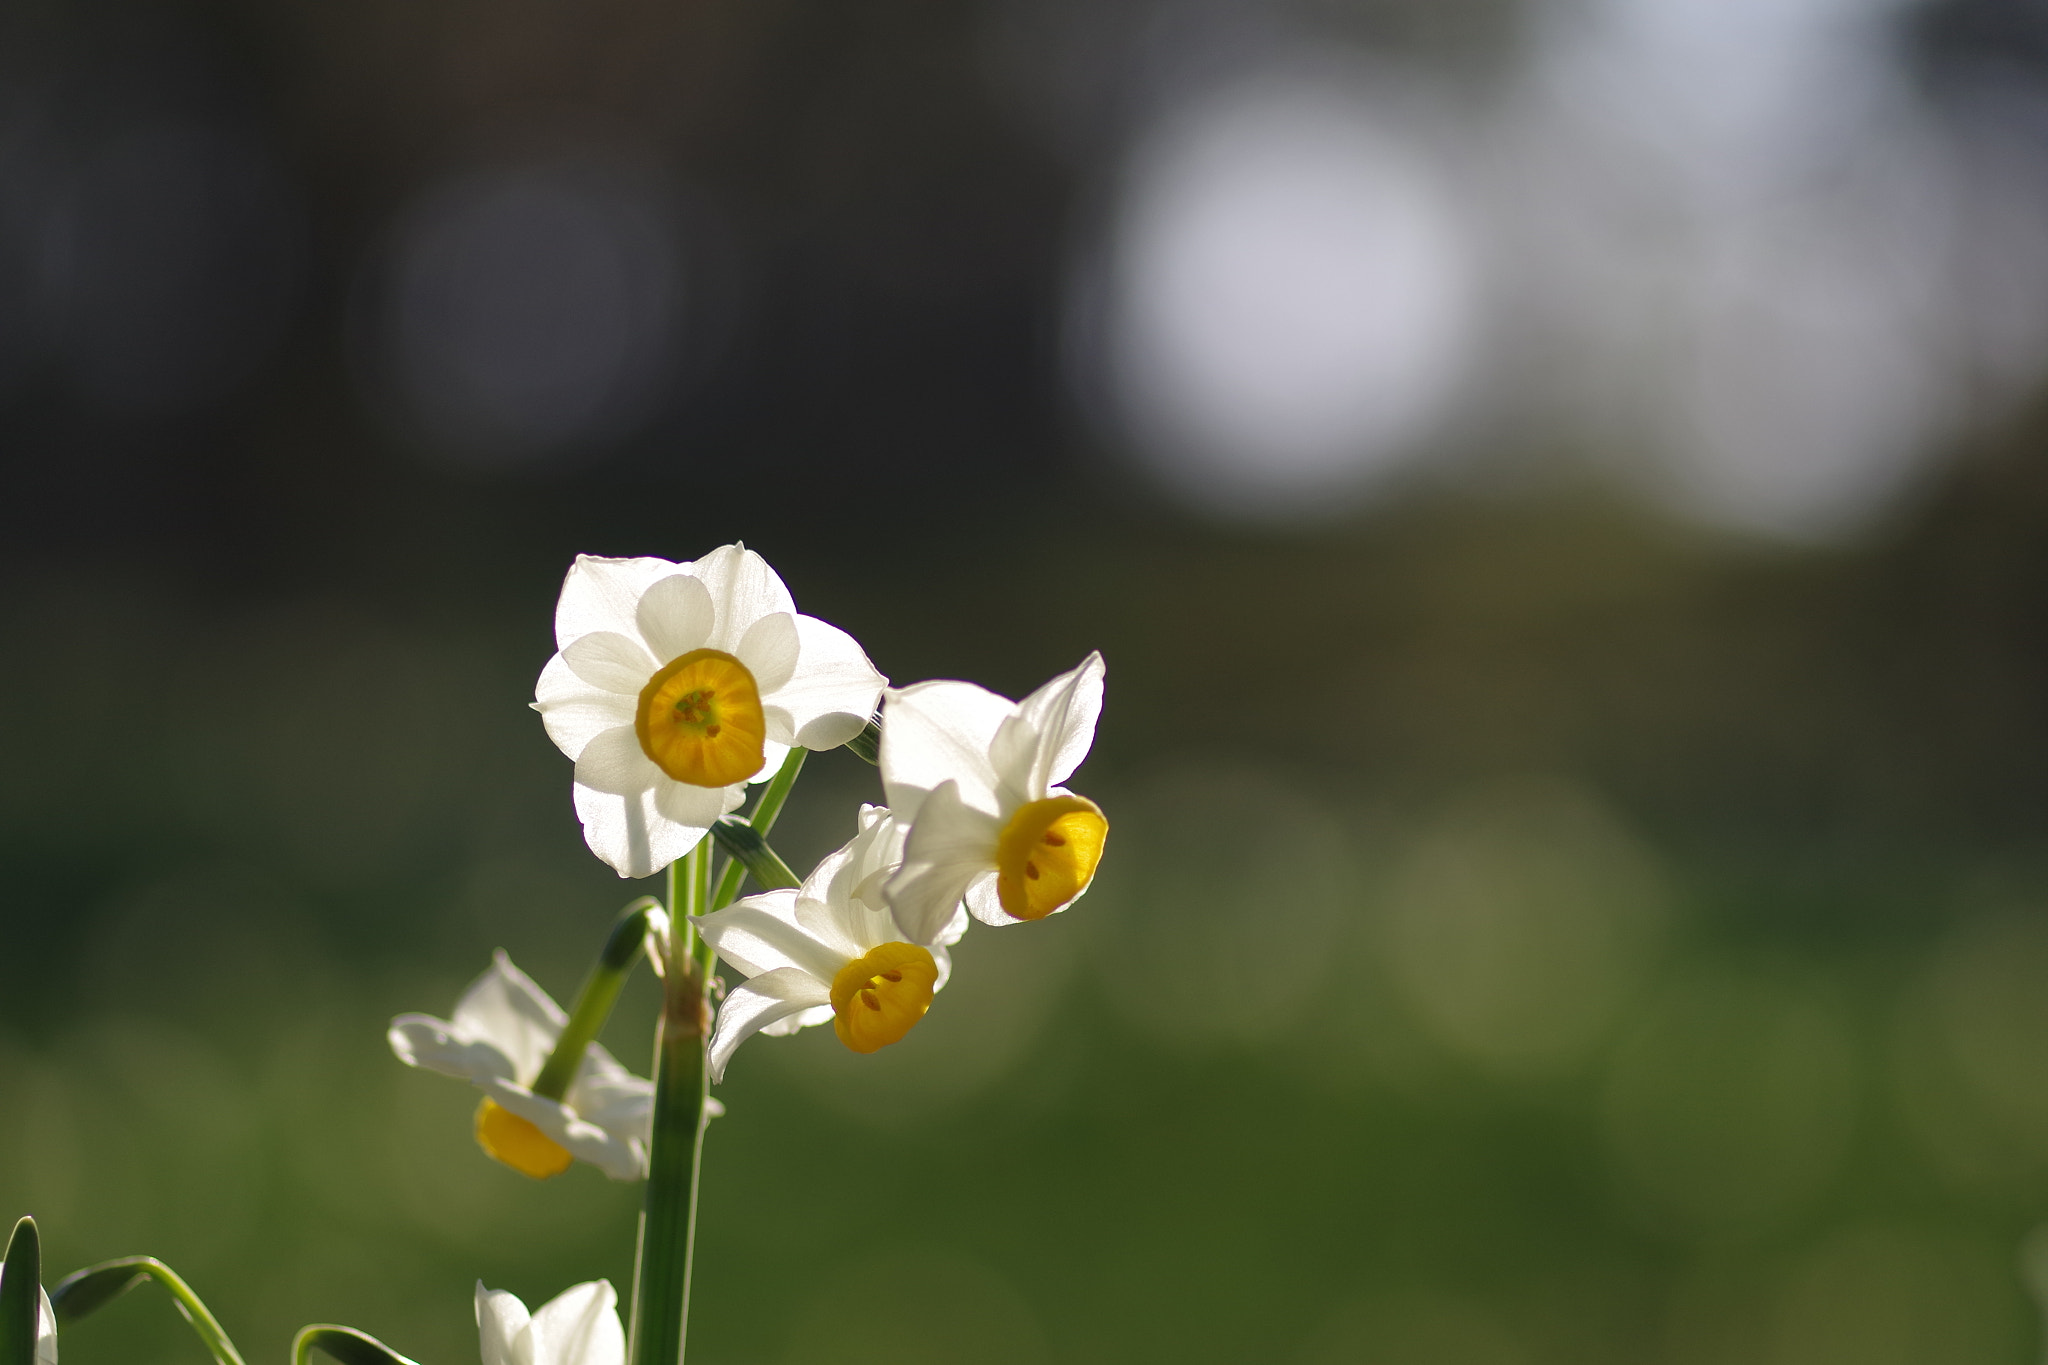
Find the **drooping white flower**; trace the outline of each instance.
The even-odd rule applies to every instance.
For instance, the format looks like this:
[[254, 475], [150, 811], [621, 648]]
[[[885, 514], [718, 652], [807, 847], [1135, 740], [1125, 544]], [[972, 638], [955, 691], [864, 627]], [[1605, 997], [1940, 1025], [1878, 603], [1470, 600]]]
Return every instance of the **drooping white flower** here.
[[539, 675], [535, 705], [557, 747], [576, 762], [574, 800], [590, 849], [625, 877], [650, 876], [690, 850], [716, 821], [742, 803], [746, 782], [771, 776], [791, 745], [820, 750], [843, 744], [863, 731], [885, 683], [852, 637], [825, 622], [797, 614], [787, 588], [761, 556], [734, 543], [686, 564], [654, 558], [610, 559], [580, 555], [565, 579], [556, 614], [557, 653]]
[[968, 682], [925, 682], [886, 694], [880, 745], [880, 768], [890, 810], [909, 827], [902, 868], [888, 881], [883, 893], [904, 936], [915, 939], [948, 922], [962, 902], [977, 919], [996, 925], [1039, 919], [1064, 908], [1086, 891], [1102, 854], [1108, 824], [1099, 806], [1059, 786], [1087, 754], [1100, 716], [1105, 670], [1099, 652], [1015, 703]]
[[736, 1047], [754, 1033], [786, 1034], [830, 1018], [841, 1041], [854, 1052], [868, 1053], [900, 1040], [920, 1019], [951, 971], [946, 945], [956, 941], [967, 925], [962, 915], [914, 942], [905, 941], [879, 892], [899, 864], [904, 832], [886, 809], [864, 805], [856, 838], [821, 861], [799, 889], [769, 890], [692, 921], [721, 958], [749, 979], [729, 992], [719, 1010], [709, 1056], [713, 1080], [720, 1079]]
[[488, 1290], [478, 1281], [475, 1302], [482, 1365], [624, 1365], [626, 1338], [616, 1309], [617, 1295], [609, 1281], [600, 1280], [574, 1285], [530, 1314], [521, 1300], [509, 1292]]
[[476, 1139], [489, 1155], [531, 1177], [546, 1178], [563, 1172], [576, 1157], [590, 1162], [615, 1180], [633, 1180], [645, 1174], [654, 1084], [633, 1075], [596, 1042], [590, 1044], [572, 1084], [560, 1102], [533, 1094], [532, 1089], [568, 1020], [565, 1012], [500, 950], [491, 967], [464, 992], [449, 1021], [415, 1013], [395, 1017], [386, 1036], [394, 1052], [404, 1063], [466, 1080], [485, 1093], [476, 1116]]

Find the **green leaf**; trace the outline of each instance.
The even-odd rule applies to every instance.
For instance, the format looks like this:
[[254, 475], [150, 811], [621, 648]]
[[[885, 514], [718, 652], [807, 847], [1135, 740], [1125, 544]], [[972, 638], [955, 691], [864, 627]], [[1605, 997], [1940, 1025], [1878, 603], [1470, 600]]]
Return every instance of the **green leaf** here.
[[184, 1280], [162, 1262], [146, 1255], [115, 1259], [82, 1269], [65, 1278], [50, 1294], [59, 1325], [69, 1325], [94, 1313], [146, 1278], [156, 1278], [172, 1294], [180, 1312], [219, 1365], [244, 1365], [243, 1359], [215, 1317]]
[[764, 889], [795, 888], [802, 882], [767, 843], [758, 830], [742, 818], [726, 817], [713, 826], [711, 833], [723, 851], [748, 872]]
[[0, 1365], [34, 1365], [40, 1316], [40, 1244], [36, 1225], [31, 1217], [22, 1217], [13, 1230], [0, 1271]]
[[309, 1353], [316, 1348], [343, 1365], [417, 1365], [374, 1338], [353, 1328], [331, 1324], [314, 1324], [303, 1328], [296, 1336], [292, 1349], [293, 1365], [307, 1365]]
[[58, 1327], [66, 1327], [89, 1316], [150, 1276], [150, 1271], [139, 1263], [139, 1257], [120, 1260], [81, 1270], [67, 1277], [50, 1292]]

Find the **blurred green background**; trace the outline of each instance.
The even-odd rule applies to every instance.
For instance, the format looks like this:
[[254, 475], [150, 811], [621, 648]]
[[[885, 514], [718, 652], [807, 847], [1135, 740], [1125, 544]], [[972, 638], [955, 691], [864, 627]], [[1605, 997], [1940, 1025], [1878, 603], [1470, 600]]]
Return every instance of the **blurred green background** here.
[[[1907, 438], [1870, 483], [1646, 481], [1631, 459], [1721, 460], [1670, 422], [1581, 421], [1531, 358], [1606, 355], [1503, 305], [1440, 427], [1340, 431], [1356, 465], [1241, 517], [1228, 504], [1308, 446], [1206, 446], [1189, 493], [1171, 435], [1099, 395], [1071, 301], [1154, 110], [1103, 94], [1164, 79], [1160, 109], [1230, 84], [1233, 63], [1288, 43], [1494, 114], [1547, 23], [1600, 6], [799, 3], [20, 5], [0, 14], [0, 629], [12, 642], [0, 696], [0, 1217], [37, 1216], [50, 1271], [147, 1251], [183, 1272], [257, 1362], [310, 1320], [352, 1323], [429, 1365], [474, 1359], [473, 1282], [541, 1301], [582, 1278], [629, 1279], [637, 1192], [583, 1168], [538, 1185], [484, 1160], [469, 1138], [470, 1091], [395, 1063], [381, 1035], [396, 1012], [445, 1012], [497, 947], [566, 999], [632, 886], [582, 848], [564, 762], [526, 707], [573, 553], [693, 555], [741, 537], [897, 681], [963, 676], [1016, 696], [1099, 647], [1111, 671], [1100, 741], [1075, 783], [1106, 806], [1115, 832], [1098, 886], [1068, 915], [963, 941], [953, 983], [904, 1044], [863, 1059], [820, 1030], [742, 1049], [707, 1144], [691, 1358], [706, 1365], [1281, 1361], [1301, 1365], [1999, 1365], [2040, 1354], [2017, 1256], [2048, 1202], [2048, 364], [2018, 341], [1984, 365], [1724, 392], [1767, 464]], [[1957, 223], [1985, 204], [1969, 166], [2038, 166], [2048, 18], [2036, 4], [1872, 7]], [[202, 1359], [160, 1292], [148, 1287], [63, 1338], [68, 1365]], [[776, 841], [799, 867], [845, 839], [875, 772], [839, 752], [812, 760]], [[1989, 265], [2015, 336], [2042, 316], [2027, 238], [1957, 233], [1941, 258]], [[655, 997], [637, 978], [605, 1041], [644, 1070]], [[472, 241], [452, 204], [484, 205], [518, 230]], [[1802, 364], [1801, 334], [1758, 324], [1756, 354]], [[1090, 97], [1020, 104], [1016, 71], [1048, 50], [1035, 87]], [[1796, 180], [1813, 224], [1840, 207], [1826, 178]], [[634, 310], [681, 278], [681, 303], [649, 324]], [[1618, 374], [1645, 406], [1668, 375]], [[1957, 284], [1951, 322], [1992, 306]]]

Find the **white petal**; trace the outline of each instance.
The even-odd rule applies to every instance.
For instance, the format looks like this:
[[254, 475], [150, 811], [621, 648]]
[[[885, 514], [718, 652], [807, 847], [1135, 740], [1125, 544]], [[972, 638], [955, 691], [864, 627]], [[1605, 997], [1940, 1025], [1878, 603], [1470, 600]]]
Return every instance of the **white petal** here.
[[490, 1042], [514, 1062], [514, 1079], [525, 1085], [538, 1075], [568, 1019], [564, 1011], [500, 950], [494, 953], [492, 966], [467, 989], [455, 1008], [452, 1021], [459, 1037]]
[[657, 784], [654, 795], [656, 808], [666, 820], [695, 829], [707, 829], [744, 802], [745, 786], [741, 784], [725, 787], [704, 787], [677, 782], [664, 776]]
[[576, 676], [594, 688], [637, 698], [658, 666], [647, 650], [637, 639], [615, 632], [596, 632], [583, 636], [563, 647], [560, 656]]
[[663, 816], [657, 808], [657, 789], [629, 797], [603, 793], [578, 785], [573, 788], [574, 803], [589, 848], [623, 877], [645, 877], [662, 870], [701, 841], [708, 827], [679, 824]]
[[386, 1034], [395, 1055], [406, 1064], [475, 1083], [491, 1078], [517, 1080], [518, 1069], [514, 1060], [496, 1045], [486, 1040], [458, 1037], [454, 1023], [413, 1012], [394, 1018]]
[[997, 927], [1027, 922], [1012, 916], [1001, 907], [997, 872], [991, 869], [971, 880], [963, 894], [963, 909], [982, 923]]
[[58, 1365], [58, 1336], [53, 1307], [46, 1291], [38, 1285], [37, 1335], [34, 1355], [37, 1365]]
[[623, 1365], [625, 1347], [624, 1334], [616, 1308], [617, 1296], [609, 1281], [600, 1280], [571, 1287], [533, 1313], [528, 1329], [533, 1343], [534, 1365]]
[[1105, 664], [1099, 652], [1092, 652], [1076, 668], [1048, 682], [1021, 702], [1018, 709], [1039, 736], [1039, 752], [1031, 775], [1032, 795], [1029, 799], [1039, 799], [1049, 787], [1065, 781], [1081, 763], [1092, 745], [1103, 703]]
[[718, 1011], [717, 1024], [708, 1057], [713, 1082], [721, 1081], [729, 1059], [739, 1044], [765, 1026], [797, 1012], [831, 1004], [829, 987], [797, 968], [787, 968], [765, 973], [730, 991]]
[[480, 1086], [486, 1095], [512, 1114], [526, 1120], [575, 1158], [590, 1163], [614, 1180], [640, 1179], [645, 1173], [646, 1143], [638, 1134], [623, 1135], [609, 1131], [562, 1103], [534, 1095], [527, 1088], [493, 1080]]
[[760, 695], [765, 699], [788, 683], [797, 670], [800, 642], [795, 615], [778, 612], [762, 617], [751, 625], [731, 651], [753, 674]]
[[648, 587], [660, 579], [689, 568], [655, 557], [624, 559], [578, 556], [565, 578], [555, 617], [557, 646], [563, 646], [584, 635], [598, 631], [635, 632], [637, 603]]
[[[766, 739], [780, 749], [785, 757], [789, 746], [795, 744], [797, 737], [797, 728], [789, 712], [783, 707], [765, 702], [762, 709]], [[757, 782], [771, 778], [779, 767], [779, 760], [765, 757], [763, 766], [750, 782]], [[764, 743], [764, 752], [768, 746]]]
[[789, 711], [799, 744], [813, 750], [837, 747], [859, 734], [872, 717], [887, 679], [877, 672], [857, 642], [847, 632], [810, 616], [795, 617], [801, 647], [796, 673], [775, 692], [774, 702]]
[[799, 892], [781, 888], [744, 899], [723, 910], [691, 920], [719, 957], [749, 978], [790, 966], [804, 971], [828, 984], [850, 958], [801, 931], [795, 919]]
[[604, 731], [591, 739], [576, 760], [574, 779], [576, 783], [595, 792], [621, 796], [633, 796], [653, 790], [664, 778], [663, 771], [643, 752], [635, 726], [627, 724]]
[[827, 1004], [807, 1008], [763, 1026], [758, 1030], [764, 1036], [790, 1036], [804, 1028], [827, 1022], [833, 1018], [833, 1009]]
[[508, 1291], [490, 1291], [478, 1280], [475, 1292], [475, 1311], [480, 1340], [481, 1365], [532, 1365], [524, 1334], [531, 1317], [522, 1302]]
[[886, 693], [879, 759], [888, 805], [901, 818], [913, 818], [924, 794], [949, 781], [956, 782], [966, 803], [993, 813], [996, 809], [996, 775], [989, 762], [989, 748], [1003, 722], [1016, 712], [1013, 703], [973, 684], [954, 681], [933, 681]]
[[637, 698], [594, 688], [575, 675], [559, 653], [551, 658], [537, 681], [534, 709], [541, 713], [548, 735], [567, 756], [574, 760], [594, 735], [634, 720]]
[[713, 632], [716, 612], [709, 592], [698, 578], [686, 573], [674, 573], [651, 584], [636, 605], [635, 626], [658, 665], [664, 665], [686, 653], [705, 647]]
[[[758, 785], [773, 779], [788, 756], [790, 745], [777, 740], [772, 720], [770, 732], [764, 745], [764, 764], [758, 773], [748, 780], [749, 785]], [[772, 713], [776, 708], [764, 708], [764, 714]]]
[[589, 1122], [620, 1139], [645, 1145], [650, 1141], [654, 1083], [620, 1070], [599, 1072], [586, 1069], [564, 1098], [568, 1106]]
[[691, 565], [691, 572], [705, 584], [717, 612], [717, 622], [707, 647], [737, 654], [736, 646], [749, 627], [761, 617], [778, 612], [795, 613], [795, 605], [786, 587], [762, 557], [735, 544], [716, 549]]
[[1000, 829], [994, 817], [964, 805], [951, 781], [936, 788], [924, 802], [906, 842], [903, 867], [887, 883], [883, 891], [898, 928], [908, 941], [925, 945], [937, 941], [954, 919], [961, 897], [971, 881], [994, 866]]

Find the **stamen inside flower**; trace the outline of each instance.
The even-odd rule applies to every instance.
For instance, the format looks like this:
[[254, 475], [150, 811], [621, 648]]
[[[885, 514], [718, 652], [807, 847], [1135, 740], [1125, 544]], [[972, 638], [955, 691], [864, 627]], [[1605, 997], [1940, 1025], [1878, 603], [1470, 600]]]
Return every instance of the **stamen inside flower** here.
[[931, 953], [922, 946], [894, 941], [880, 946], [838, 971], [831, 986], [831, 1000], [836, 1034], [849, 1049], [864, 1055], [901, 1040], [926, 1012], [936, 989], [937, 969]]
[[1054, 912], [1078, 897], [1092, 880], [1106, 841], [1108, 822], [1098, 806], [1083, 797], [1068, 795], [1035, 801], [1020, 807], [1006, 824], [998, 841], [998, 897], [1003, 909], [1016, 919], [1037, 920]]
[[475, 1122], [476, 1139], [487, 1155], [534, 1179], [546, 1179], [565, 1172], [572, 1163], [571, 1154], [547, 1136], [530, 1121], [505, 1109], [487, 1096], [477, 1110]]
[[703, 648], [679, 656], [654, 674], [641, 692], [634, 727], [643, 752], [672, 779], [694, 785], [719, 788], [750, 779], [765, 766], [765, 718], [753, 673], [733, 655]]

